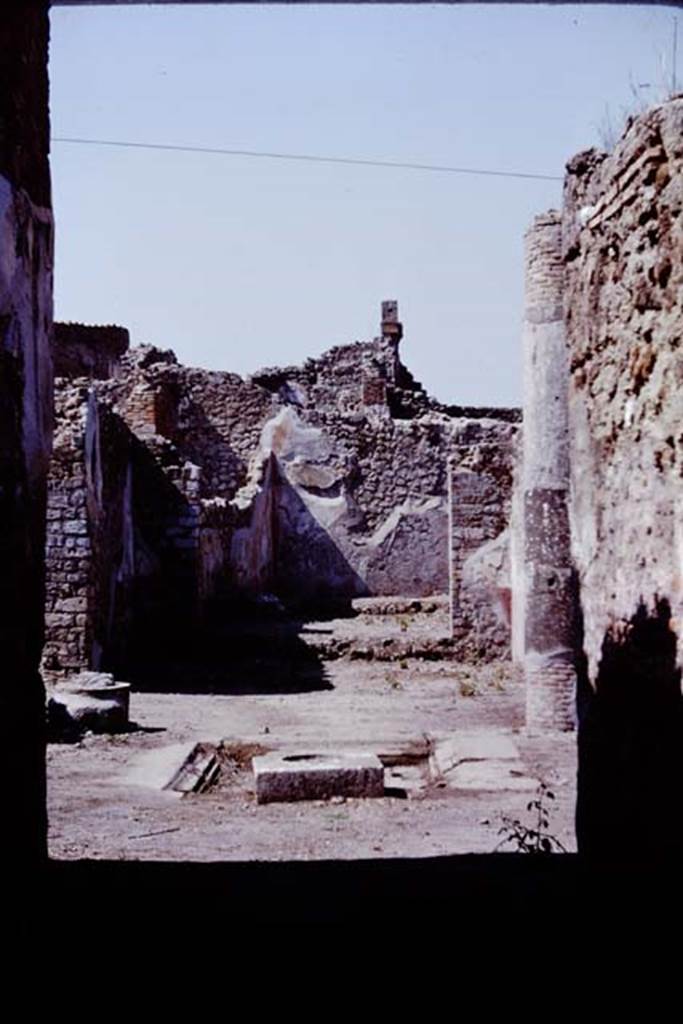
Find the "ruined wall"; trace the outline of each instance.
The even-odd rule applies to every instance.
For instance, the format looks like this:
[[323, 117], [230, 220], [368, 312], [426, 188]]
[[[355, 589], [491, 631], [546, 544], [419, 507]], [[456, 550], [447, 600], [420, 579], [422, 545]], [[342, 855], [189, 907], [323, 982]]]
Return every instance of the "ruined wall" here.
[[469, 660], [488, 660], [509, 655], [511, 619], [509, 534], [508, 527], [511, 511], [515, 430], [509, 425], [486, 420], [476, 424], [466, 424], [460, 438], [468, 443], [458, 445], [449, 463], [450, 604], [453, 636], [458, 657]]
[[56, 430], [48, 483], [46, 558], [46, 640], [43, 656], [43, 669], [50, 679], [87, 669], [107, 669], [122, 659], [131, 613], [131, 592], [135, 573], [133, 533], [133, 492], [131, 438], [128, 430], [82, 379], [76, 386], [58, 378], [55, 391]]
[[347, 454], [337, 446], [328, 433], [305, 422], [291, 406], [287, 406], [265, 425], [261, 440], [261, 453], [270, 457], [271, 531], [273, 542], [273, 589], [277, 594], [294, 603], [325, 600], [325, 598], [349, 597], [368, 592], [354, 565], [355, 529], [358, 519], [349, 487]]
[[55, 396], [55, 416], [56, 426], [48, 489], [46, 555], [46, 593], [45, 614], [46, 640], [43, 656], [43, 667], [48, 674], [89, 667], [87, 616], [90, 569], [90, 546], [86, 486], [85, 433], [88, 410], [88, 391], [85, 385], [76, 389], [60, 387], [56, 381]]
[[135, 434], [142, 438], [157, 434], [172, 442], [183, 459], [201, 467], [201, 496], [207, 498], [220, 497], [230, 500], [246, 482], [249, 460], [258, 446], [263, 425], [273, 411], [274, 403], [270, 393], [232, 373], [219, 371], [210, 371], [181, 366], [173, 353], [148, 346], [139, 346], [122, 357], [117, 379], [102, 386], [102, 390]]
[[[338, 601], [369, 594], [423, 596], [447, 591], [449, 578], [447, 472], [448, 458], [487, 488], [486, 507], [494, 516], [482, 532], [482, 510], [469, 505], [458, 540], [460, 561], [505, 528], [509, 507], [511, 443], [518, 429], [511, 413], [500, 419], [454, 416], [429, 397], [401, 365], [397, 350], [402, 331], [395, 303], [384, 303], [380, 338], [337, 348], [299, 368], [263, 371], [250, 379], [180, 366], [172, 353], [146, 346], [117, 355], [114, 377], [104, 380], [59, 378], [58, 437], [50, 484], [46, 669], [56, 676], [87, 668], [120, 669], [153, 658], [153, 651], [192, 636], [207, 615], [225, 615], [224, 601], [273, 593], [292, 607]], [[474, 572], [467, 615], [460, 608], [459, 633], [479, 629], [488, 652], [505, 649], [507, 638], [496, 647], [489, 642], [500, 617], [509, 618], [501, 575], [508, 572], [505, 551], [496, 564], [484, 559], [483, 574]], [[80, 350], [74, 368], [92, 367], [103, 351], [98, 332], [77, 330], [77, 345], [94, 348], [93, 357]], [[484, 579], [494, 622], [474, 607]]]
[[509, 529], [509, 563], [511, 598], [511, 656], [515, 665], [522, 666], [524, 661], [525, 641], [525, 618], [524, 614], [525, 594], [524, 533], [523, 441], [522, 433], [517, 437], [514, 447], [513, 479]]
[[115, 375], [118, 371], [120, 359], [129, 347], [129, 333], [125, 328], [114, 326], [90, 326], [79, 324], [58, 322], [54, 324], [52, 347], [53, 364], [55, 377], [107, 379]]
[[680, 98], [635, 121], [610, 157], [590, 151], [574, 158], [568, 166], [563, 227], [567, 276], [566, 304], [568, 340], [571, 354], [570, 411], [572, 434], [572, 525], [575, 557], [580, 570], [585, 641], [591, 680], [596, 681], [604, 633], [612, 622], [629, 620], [642, 601], [652, 612], [656, 595], [670, 603], [674, 621], [679, 621], [683, 605], [682, 543], [683, 449], [683, 357], [680, 350], [683, 329], [683, 102]]
[[[145, 377], [105, 380], [56, 379], [56, 437], [49, 478], [47, 564], [46, 642], [42, 668], [53, 682], [86, 668], [126, 673], [135, 660], [152, 658], [155, 651], [190, 634], [230, 572], [231, 539], [238, 519], [237, 510], [221, 497], [203, 498], [203, 468], [189, 460], [167, 436], [175, 431], [179, 390], [174, 380], [148, 381]], [[94, 330], [78, 339], [100, 350], [100, 338]], [[125, 419], [112, 402], [122, 395]], [[176, 367], [174, 356], [153, 365]]]
[[[320, 429], [336, 443], [340, 472], [343, 466], [354, 502], [359, 529], [370, 533], [382, 528], [397, 508], [416, 499], [438, 496], [443, 499], [443, 515], [447, 515], [447, 460], [460, 443], [464, 420], [494, 419], [501, 424], [517, 424], [521, 418], [519, 410], [466, 409], [444, 405], [431, 398], [400, 361], [397, 344], [403, 329], [391, 334], [395, 322], [382, 319], [382, 334], [373, 341], [335, 347], [316, 359], [308, 360], [302, 367], [262, 370], [250, 379], [271, 390], [280, 402], [291, 406], [305, 422]], [[447, 589], [445, 562], [436, 588], [443, 592]]]
[[[467, 418], [450, 414], [415, 384], [401, 365], [397, 349], [400, 323], [382, 320], [383, 335], [372, 342], [339, 347], [299, 368], [262, 371], [253, 377], [267, 386], [284, 406], [266, 423], [261, 439], [261, 458], [273, 452], [278, 460], [279, 482], [275, 503], [278, 554], [275, 580], [278, 590], [318, 599], [325, 593], [348, 597], [371, 593], [421, 596], [448, 591], [449, 535], [447, 485], [448, 460], [475, 465], [473, 453], [485, 441], [501, 465], [508, 465], [511, 440], [519, 429], [511, 419]], [[496, 472], [492, 483], [500, 509], [507, 508], [510, 472]], [[478, 545], [470, 542], [468, 553]], [[402, 416], [393, 415], [400, 406]]]
[[132, 596], [131, 658], [152, 655], [157, 648], [180, 640], [196, 626], [201, 610], [202, 588], [208, 586], [217, 553], [207, 539], [205, 549], [208, 561], [206, 574], [201, 567], [203, 509], [201, 495], [201, 468], [184, 459], [170, 441], [157, 435], [143, 438], [133, 435], [133, 508], [135, 577]]
[[[230, 547], [231, 574], [236, 586], [255, 591], [267, 581], [281, 593], [317, 600], [322, 594], [349, 596], [370, 593], [425, 595], [448, 590], [448, 532], [447, 461], [450, 455], [468, 448], [467, 434], [485, 421], [493, 442], [507, 442], [516, 429], [514, 410], [501, 410], [499, 420], [475, 416], [483, 411], [448, 409], [429, 397], [402, 365], [397, 350], [402, 331], [395, 302], [383, 304], [381, 335], [372, 341], [339, 346], [299, 367], [273, 368], [257, 372], [247, 381], [227, 372], [212, 372], [179, 366], [173, 354], [146, 346], [123, 355], [117, 379], [97, 385], [141, 441], [163, 436], [183, 459], [200, 468], [200, 498], [231, 503], [236, 534]], [[215, 533], [202, 544], [208, 559], [225, 557], [226, 543]], [[265, 485], [263, 469], [272, 453], [277, 456], [278, 471], [269, 471]], [[259, 497], [262, 487], [275, 488], [270, 498]], [[207, 579], [217, 575], [215, 568], [204, 574]]]
[[571, 362], [569, 396], [572, 489], [571, 518], [573, 553], [580, 579], [587, 675], [593, 690], [586, 693], [580, 739], [579, 840], [585, 850], [612, 851], [627, 834], [632, 854], [664, 849], [683, 851], [683, 823], [678, 809], [683, 789], [683, 737], [680, 677], [683, 600], [683, 361], [683, 98], [678, 98], [635, 119], [611, 155], [587, 151], [568, 163], [563, 221], [566, 276], [565, 315]]
[[13, 780], [5, 795], [4, 817], [9, 834], [2, 855], [17, 855], [22, 861], [45, 854], [44, 741], [44, 694], [38, 668], [43, 635], [43, 559], [46, 473], [51, 440], [52, 404], [52, 375], [49, 345], [52, 322], [52, 274], [53, 228], [50, 196], [47, 55], [49, 28], [46, 4], [28, 2], [20, 6], [9, 5], [0, 20], [0, 298], [0, 566], [2, 681], [0, 688], [0, 754], [4, 778]]
[[221, 498], [200, 500], [197, 559], [198, 567], [197, 602], [197, 614], [202, 618], [213, 600], [225, 590], [225, 581], [230, 578], [231, 572], [230, 558], [237, 517], [234, 507]]
[[[47, 557], [48, 597], [46, 611], [47, 640], [43, 662], [45, 672], [54, 680], [85, 668], [126, 673], [132, 659], [150, 655], [171, 636], [181, 636], [192, 630], [226, 563], [233, 517], [220, 499], [202, 499], [202, 468], [185, 457], [171, 439], [178, 420], [179, 386], [164, 370], [178, 368], [174, 355], [145, 348], [126, 360], [127, 334], [120, 329], [69, 327], [67, 336], [73, 343], [68, 370], [89, 372], [89, 377], [57, 378], [57, 435], [49, 482]], [[95, 379], [109, 369], [115, 378]]]

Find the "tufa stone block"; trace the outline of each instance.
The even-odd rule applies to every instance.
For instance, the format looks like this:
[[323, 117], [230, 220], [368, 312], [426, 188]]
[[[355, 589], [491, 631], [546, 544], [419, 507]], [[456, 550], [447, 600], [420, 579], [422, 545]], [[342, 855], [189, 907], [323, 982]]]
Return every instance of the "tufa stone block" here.
[[323, 800], [335, 797], [382, 797], [384, 792], [384, 769], [378, 757], [370, 753], [347, 752], [326, 754], [304, 752], [286, 754], [272, 753], [255, 757], [252, 762], [256, 785], [257, 802], [262, 803], [307, 800]]

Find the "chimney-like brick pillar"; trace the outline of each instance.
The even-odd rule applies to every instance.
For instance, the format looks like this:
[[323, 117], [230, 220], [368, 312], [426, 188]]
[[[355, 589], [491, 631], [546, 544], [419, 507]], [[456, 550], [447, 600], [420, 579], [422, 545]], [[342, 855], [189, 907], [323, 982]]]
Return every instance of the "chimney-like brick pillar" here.
[[524, 664], [527, 727], [534, 731], [569, 730], [575, 728], [576, 682], [575, 657], [576, 633], [576, 583], [571, 559], [568, 508], [569, 476], [568, 413], [567, 403], [568, 365], [563, 308], [563, 274], [560, 215], [553, 210], [535, 218], [526, 236], [525, 310], [523, 332], [524, 364], [523, 492], [524, 570]]

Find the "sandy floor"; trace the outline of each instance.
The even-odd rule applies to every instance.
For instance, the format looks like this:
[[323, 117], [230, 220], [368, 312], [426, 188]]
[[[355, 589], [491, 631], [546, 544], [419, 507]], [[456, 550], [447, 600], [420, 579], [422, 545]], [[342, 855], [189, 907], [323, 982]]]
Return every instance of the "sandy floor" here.
[[[77, 744], [51, 744], [48, 755], [50, 851], [54, 859], [92, 858], [189, 861], [384, 858], [492, 851], [501, 840], [502, 815], [534, 823], [527, 806], [538, 779], [550, 784], [556, 800], [549, 802], [550, 831], [569, 850], [574, 850], [575, 738], [572, 734], [532, 738], [523, 732], [523, 696], [521, 683], [509, 664], [473, 668], [411, 656], [388, 662], [367, 657], [367, 649], [391, 635], [416, 643], [445, 634], [444, 608], [430, 614], [362, 615], [355, 619], [307, 624], [300, 638], [312, 644], [342, 636], [364, 652], [360, 658], [322, 658], [317, 689], [309, 682], [298, 692], [268, 693], [269, 671], [264, 663], [263, 693], [179, 693], [133, 692], [131, 700], [132, 731], [115, 736], [87, 735]], [[519, 751], [519, 762], [475, 761], [429, 777], [426, 762], [421, 768], [393, 769], [407, 778], [422, 775], [423, 784], [409, 796], [258, 805], [248, 760], [243, 769], [224, 773], [220, 784], [207, 793], [182, 795], [161, 788], [194, 743], [226, 741], [274, 750], [362, 749], [378, 753], [429, 744], [433, 747], [464, 735], [472, 747], [480, 736], [482, 757], [500, 740], [513, 741]], [[189, 680], [186, 690], [200, 689]]]

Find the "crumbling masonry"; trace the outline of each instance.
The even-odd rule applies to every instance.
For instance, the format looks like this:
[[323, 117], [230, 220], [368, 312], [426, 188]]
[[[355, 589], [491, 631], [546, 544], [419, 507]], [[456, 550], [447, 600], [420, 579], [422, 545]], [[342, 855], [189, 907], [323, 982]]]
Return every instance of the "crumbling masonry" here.
[[[425, 596], [449, 590], [449, 507], [452, 524], [454, 634], [461, 656], [503, 654], [509, 646], [509, 599], [501, 580], [507, 571], [506, 538], [483, 561], [485, 572], [466, 560], [505, 530], [510, 502], [513, 452], [519, 417], [517, 411], [444, 407], [428, 396], [401, 363], [398, 350], [402, 332], [396, 302], [383, 303], [380, 335], [370, 342], [340, 346], [300, 367], [266, 369], [245, 380], [236, 375], [181, 367], [172, 354], [148, 346], [127, 351], [122, 329], [57, 324], [55, 343], [57, 429], [49, 489], [47, 560], [47, 639], [42, 666], [55, 678], [87, 668], [125, 670], [128, 641], [135, 642], [136, 624], [144, 621], [145, 637], [198, 622], [216, 602], [273, 594], [290, 606], [323, 606], [363, 595]], [[487, 508], [466, 498], [466, 481], [485, 488]]]
[[634, 121], [612, 155], [589, 150], [569, 162], [562, 215], [552, 212], [538, 217], [527, 235], [526, 309], [524, 331], [525, 383], [523, 462], [519, 490], [524, 502], [519, 527], [523, 565], [517, 592], [527, 694], [527, 723], [533, 728], [570, 728], [575, 718], [577, 695], [585, 717], [608, 701], [633, 701], [632, 713], [642, 727], [649, 704], [668, 706], [669, 721], [677, 720], [680, 689], [677, 638], [682, 607], [681, 491], [681, 335], [683, 324], [681, 293], [682, 100], [677, 98]]
[[[584, 853], [683, 851], [683, 791], [680, 624], [683, 611], [681, 336], [683, 332], [683, 99], [679, 97], [635, 119], [612, 154], [582, 153], [569, 163], [562, 214], [563, 318], [568, 361], [569, 523], [578, 601], [575, 666], [580, 693], [578, 836]], [[349, 385], [337, 414], [315, 409], [317, 389], [339, 386], [329, 369], [346, 350], [298, 369], [235, 385], [241, 407], [250, 412], [240, 430], [236, 404], [216, 398], [230, 376], [181, 369], [168, 354], [150, 352], [120, 357], [124, 375], [97, 382], [99, 360], [85, 371], [85, 381], [61, 386], [59, 448], [85, 454], [64, 477], [69, 506], [50, 501], [55, 532], [50, 598], [77, 600], [68, 612], [53, 605], [49, 614], [76, 615], [73, 626], [87, 630], [71, 649], [57, 637], [45, 657], [88, 659], [104, 658], [109, 625], [126, 612], [129, 575], [162, 605], [165, 579], [184, 580], [196, 605], [240, 545], [251, 553], [241, 585], [271, 576], [284, 584], [301, 553], [298, 528], [281, 561], [272, 558], [255, 519], [282, 507], [277, 489], [284, 475], [285, 508], [322, 499], [330, 513], [338, 500], [350, 550], [358, 521], [364, 549], [395, 507], [411, 499], [409, 475], [386, 494], [371, 450], [360, 460], [376, 470], [358, 476], [344, 430], [410, 457], [436, 446], [443, 455], [419, 498], [445, 500], [445, 457], [458, 458], [457, 445], [472, 427], [457, 421], [478, 420], [487, 444], [485, 418], [512, 428], [508, 420], [435, 410], [418, 387], [410, 387], [391, 355], [391, 330], [376, 343], [360, 347], [364, 384], [359, 396], [359, 359], [341, 359]], [[0, 535], [2, 547], [2, 751], [10, 841], [3, 852], [26, 859], [45, 857], [44, 696], [38, 666], [43, 641], [45, 498], [51, 440], [52, 226], [48, 156], [47, 5], [29, 3], [5, 12], [0, 27], [0, 420]], [[543, 475], [541, 459], [530, 459], [513, 496], [512, 565], [513, 633], [526, 655], [532, 713], [545, 719], [541, 698], [548, 681], [533, 666], [553, 666], [553, 645], [565, 652], [568, 603], [560, 611], [557, 636], [548, 633], [551, 575], [570, 594], [561, 502], [567, 474]], [[554, 300], [546, 312], [527, 319], [529, 352], [552, 352], [561, 330]], [[89, 545], [100, 535], [103, 494], [109, 485], [119, 495], [105, 529], [118, 536], [106, 554]], [[288, 439], [299, 429], [314, 442], [313, 477], [304, 479]], [[550, 722], [566, 723], [568, 671], [557, 676], [559, 697], [549, 697]], [[98, 623], [89, 597], [107, 588], [112, 600]], [[556, 238], [556, 223], [550, 217], [536, 223], [530, 239]], [[541, 417], [559, 450], [563, 450], [561, 418]], [[106, 455], [108, 435], [121, 457], [107, 484]], [[346, 589], [356, 577], [369, 583], [343, 550]], [[473, 527], [488, 535], [501, 525], [491, 503], [491, 517]], [[224, 516], [235, 516], [230, 551], [223, 550]], [[454, 608], [466, 605], [459, 589], [466, 572], [454, 570]], [[150, 501], [145, 519], [145, 479], [167, 499]], [[138, 495], [135, 486], [137, 459], [149, 466]], [[547, 396], [561, 395], [541, 373], [539, 386]], [[206, 571], [196, 572], [196, 550], [206, 552]], [[134, 559], [129, 545], [129, 509], [133, 508]], [[515, 608], [525, 611], [522, 644]], [[324, 579], [337, 578], [338, 563], [329, 564]], [[559, 531], [564, 542], [555, 550], [547, 542]], [[554, 240], [547, 250], [549, 266], [557, 260]], [[58, 591], [60, 583], [74, 585], [74, 595]], [[261, 475], [252, 454], [261, 450]], [[533, 383], [525, 404], [535, 403]], [[109, 434], [109, 415], [119, 424]]]
[[679, 812], [683, 779], [683, 711], [681, 693], [683, 576], [683, 96], [634, 119], [612, 154], [584, 152], [568, 163], [562, 225], [565, 272], [565, 319], [570, 362], [568, 388], [571, 490], [570, 517], [573, 557], [578, 577], [583, 624], [582, 653], [587, 684], [581, 707], [578, 836], [581, 849], [614, 855], [627, 843], [631, 856], [683, 852], [683, 817]]

